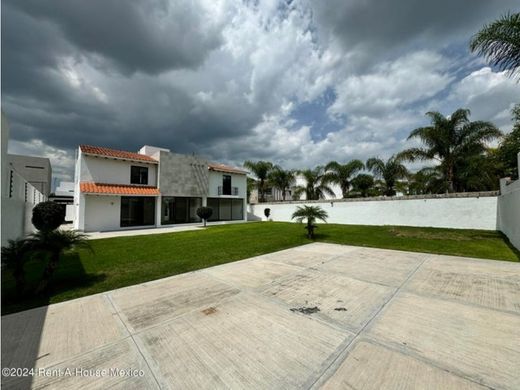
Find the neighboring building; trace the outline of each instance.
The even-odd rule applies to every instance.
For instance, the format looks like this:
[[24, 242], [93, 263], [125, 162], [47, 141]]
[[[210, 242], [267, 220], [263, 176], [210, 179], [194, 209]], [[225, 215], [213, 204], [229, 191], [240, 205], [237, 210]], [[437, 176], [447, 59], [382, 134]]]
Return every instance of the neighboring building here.
[[19, 171], [9, 162], [11, 157], [7, 152], [9, 133], [9, 127], [5, 116], [2, 111], [1, 120], [1, 226], [1, 246], [5, 245], [8, 240], [20, 238], [29, 233], [33, 232], [34, 228], [31, 222], [32, 212], [32, 208], [38, 203], [46, 200], [46, 196], [37, 188], [31, 184], [29, 180], [21, 175]]
[[54, 192], [49, 196], [49, 200], [57, 203], [64, 204], [73, 204], [74, 200], [74, 189], [75, 185], [74, 182], [62, 181], [56, 188]]
[[30, 184], [47, 197], [50, 195], [51, 187], [52, 168], [48, 158], [21, 155], [8, 154], [8, 163], [13, 167], [15, 171], [27, 180]]
[[76, 163], [74, 198], [75, 213], [74, 228], [85, 231], [100, 231], [201, 222], [196, 213], [197, 208], [206, 205], [213, 209], [213, 214], [209, 221], [247, 221], [246, 202], [246, 171], [221, 164], [212, 163], [195, 156], [171, 153], [168, 149], [144, 146], [136, 153], [86, 145], [80, 145]]

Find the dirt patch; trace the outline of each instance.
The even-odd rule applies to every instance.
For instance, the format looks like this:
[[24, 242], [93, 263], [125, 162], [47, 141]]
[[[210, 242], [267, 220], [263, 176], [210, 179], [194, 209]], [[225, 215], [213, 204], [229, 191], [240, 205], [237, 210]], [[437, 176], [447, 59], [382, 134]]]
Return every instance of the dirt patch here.
[[305, 314], [313, 314], [320, 311], [320, 309], [316, 306], [312, 307], [305, 307], [291, 308], [290, 311], [295, 312], [297, 312]]
[[201, 312], [206, 315], [210, 315], [216, 313], [217, 311], [217, 309], [213, 307], [209, 307], [209, 308], [202, 310]]

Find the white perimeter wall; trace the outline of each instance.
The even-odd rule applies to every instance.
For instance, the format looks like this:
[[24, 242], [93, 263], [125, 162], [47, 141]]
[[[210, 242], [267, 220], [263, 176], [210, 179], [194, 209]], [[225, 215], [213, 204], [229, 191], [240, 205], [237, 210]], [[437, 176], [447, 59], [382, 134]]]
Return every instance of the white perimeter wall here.
[[[509, 183], [508, 178], [500, 180], [500, 186], [501, 194], [498, 199], [498, 207], [497, 220], [498, 229], [504, 233], [515, 247], [520, 250], [520, 179]], [[520, 151], [518, 154], [518, 166], [520, 170]]]
[[268, 207], [271, 209], [271, 220], [291, 222], [291, 216], [297, 207], [304, 204], [320, 206], [329, 213], [328, 222], [342, 224], [377, 225], [393, 225], [452, 228], [497, 230], [497, 196], [474, 197], [462, 197], [418, 199], [372, 200], [363, 201], [357, 200], [312, 202], [270, 203], [265, 203], [249, 206], [250, 215], [249, 220], [265, 219], [263, 210]]

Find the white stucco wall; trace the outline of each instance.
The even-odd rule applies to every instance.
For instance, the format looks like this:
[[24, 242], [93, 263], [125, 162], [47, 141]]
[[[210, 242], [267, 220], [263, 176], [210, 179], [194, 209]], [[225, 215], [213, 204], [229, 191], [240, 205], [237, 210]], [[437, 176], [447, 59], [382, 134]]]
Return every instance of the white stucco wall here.
[[148, 167], [148, 186], [157, 186], [157, 165], [138, 162], [134, 162], [119, 160], [108, 159], [80, 154], [80, 181], [85, 181], [101, 183], [120, 184], [130, 185], [131, 170], [131, 166], [139, 166]]
[[[500, 180], [500, 190], [501, 194], [498, 198], [498, 203], [497, 222], [498, 230], [502, 231], [516, 248], [520, 250], [520, 179], [510, 183], [508, 178]], [[520, 169], [520, 151], [518, 154], [518, 166]]]
[[120, 214], [121, 204], [119, 196], [108, 196], [86, 195], [84, 204], [85, 206], [85, 214], [84, 231], [88, 232], [91, 231], [118, 230], [120, 229]]
[[291, 216], [297, 206], [305, 204], [320, 206], [329, 213], [328, 222], [342, 224], [377, 225], [393, 225], [473, 229], [496, 230], [497, 226], [497, 196], [492, 196], [418, 199], [369, 200], [365, 201], [357, 200], [311, 202], [271, 203], [265, 203], [249, 206], [249, 210], [252, 215], [250, 219], [259, 218], [265, 219], [263, 210], [268, 207], [271, 209], [271, 219], [275, 221], [291, 221]]
[[[237, 198], [247, 198], [247, 176], [245, 175], [236, 174], [214, 171], [209, 171], [209, 188], [208, 197], [219, 197], [218, 192], [218, 187], [223, 185], [223, 175], [231, 175], [231, 187], [238, 187], [238, 196], [231, 196]], [[225, 195], [221, 197], [226, 197]]]

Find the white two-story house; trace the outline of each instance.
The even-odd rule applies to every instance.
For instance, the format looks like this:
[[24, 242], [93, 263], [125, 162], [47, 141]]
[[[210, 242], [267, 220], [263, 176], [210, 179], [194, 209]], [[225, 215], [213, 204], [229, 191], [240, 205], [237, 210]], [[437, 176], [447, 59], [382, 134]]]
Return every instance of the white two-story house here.
[[127, 229], [143, 227], [162, 227], [177, 224], [201, 222], [195, 211], [202, 206], [212, 207], [213, 214], [209, 221], [247, 221], [246, 196], [247, 171], [222, 164], [212, 163], [195, 156], [172, 153], [167, 149], [149, 146], [143, 146], [137, 153], [85, 145], [81, 145], [78, 150], [76, 163], [74, 201], [75, 213], [74, 228], [85, 232]]

